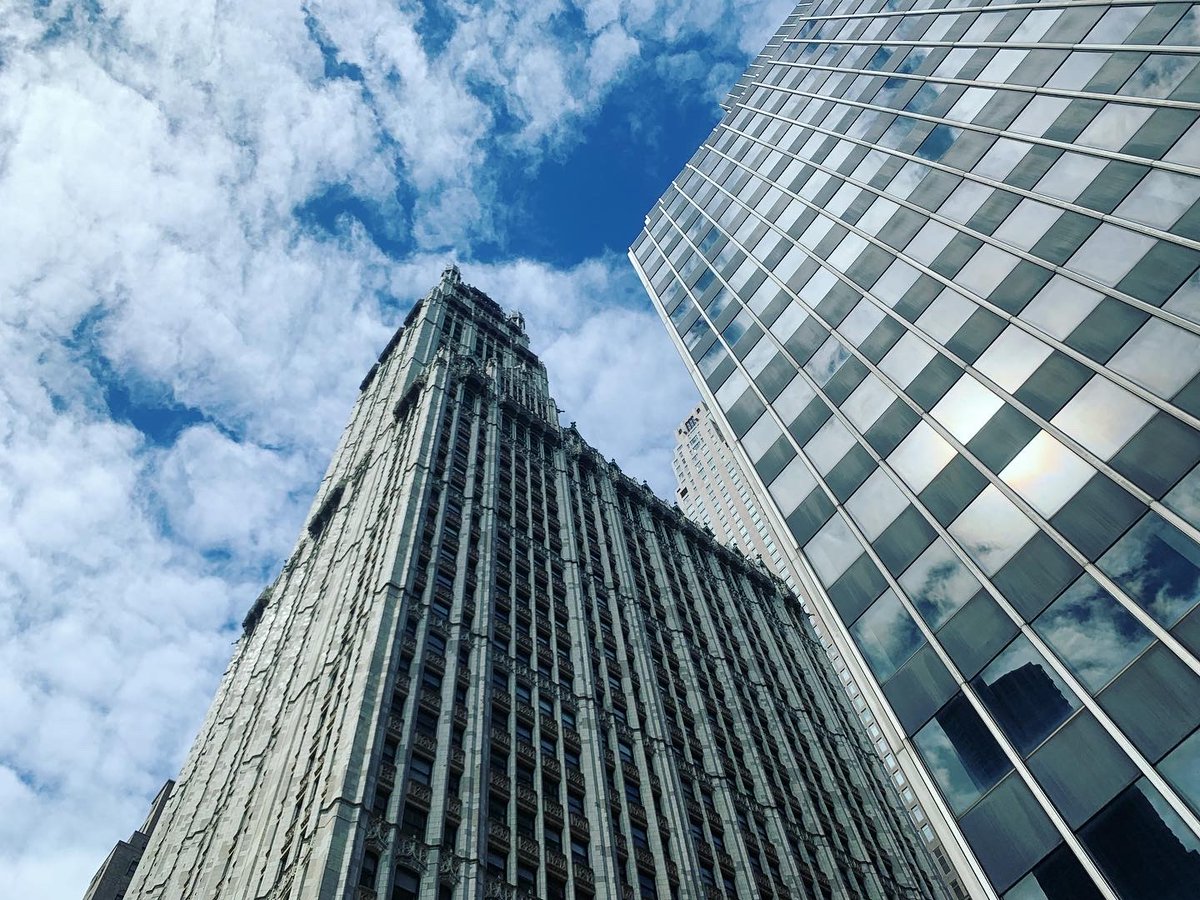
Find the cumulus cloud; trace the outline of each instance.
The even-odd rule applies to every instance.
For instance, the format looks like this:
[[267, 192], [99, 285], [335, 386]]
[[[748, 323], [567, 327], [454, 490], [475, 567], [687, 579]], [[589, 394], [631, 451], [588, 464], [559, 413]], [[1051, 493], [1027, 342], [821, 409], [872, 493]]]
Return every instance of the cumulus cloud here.
[[[413, 3], [376, 0], [268, 0], [247, 4], [122, 0], [98, 4], [50, 3], [0, 5], [0, 393], [0, 773], [0, 883], [21, 885], [25, 897], [76, 898], [113, 842], [135, 826], [162, 779], [175, 772], [214, 691], [245, 609], [288, 552], [367, 367], [411, 301], [426, 292], [449, 257], [504, 306], [523, 309], [561, 406], [598, 448], [668, 495], [670, 439], [694, 392], [623, 258], [605, 256], [562, 269], [533, 260], [487, 258], [509, 218], [491, 202], [504, 179], [535, 178], [541, 160], [576, 141], [616, 87], [662, 56], [713, 48], [712, 66], [682, 65], [671, 77], [681, 90], [709, 96], [768, 35], [752, 3], [631, 0]], [[331, 198], [362, 203], [373, 214], [338, 213]]]

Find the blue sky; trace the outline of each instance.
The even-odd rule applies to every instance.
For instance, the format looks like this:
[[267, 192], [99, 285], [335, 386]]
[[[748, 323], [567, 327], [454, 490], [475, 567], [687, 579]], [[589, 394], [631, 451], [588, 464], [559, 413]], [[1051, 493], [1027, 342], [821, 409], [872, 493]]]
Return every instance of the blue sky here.
[[21, 884], [24, 897], [77, 898], [113, 842], [128, 835], [162, 780], [177, 771], [229, 656], [238, 621], [290, 550], [363, 375], [409, 305], [456, 259], [467, 280], [525, 314], [535, 348], [547, 363], [558, 402], [594, 444], [665, 494], [674, 427], [696, 395], [623, 255], [650, 206], [719, 117], [717, 101], [790, 10], [787, 2], [604, 0], [437, 0], [277, 0], [219, 5], [213, 0], [41, 0], [0, 6], [0, 476], [0, 832], [0, 884]]

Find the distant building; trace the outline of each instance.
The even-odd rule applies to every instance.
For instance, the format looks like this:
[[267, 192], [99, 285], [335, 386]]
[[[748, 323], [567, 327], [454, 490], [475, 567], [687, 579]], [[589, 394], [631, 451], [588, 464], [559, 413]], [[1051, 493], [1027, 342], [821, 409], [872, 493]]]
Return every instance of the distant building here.
[[919, 828], [949, 887], [958, 896], [968, 895], [936, 831], [929, 825], [926, 810], [897, 764], [897, 753], [903, 753], [902, 744], [890, 745], [869, 707], [842, 653], [828, 636], [831, 627], [823, 620], [820, 608], [810, 605], [803, 589], [804, 579], [794, 567], [786, 548], [788, 539], [776, 534], [769, 513], [760, 510], [753, 480], [746, 475], [735, 453], [720, 430], [722, 426], [703, 403], [694, 408], [676, 431], [677, 444], [672, 461], [677, 480], [676, 501], [687, 517], [710, 530], [750, 558], [758, 558], [779, 577], [795, 595], [831, 659], [840, 680], [882, 760], [886, 766], [915, 826]]
[[367, 377], [294, 554], [249, 613], [236, 653], [127, 895], [128, 899], [442, 900], [446, 898], [801, 898], [943, 900], [947, 895], [806, 621], [778, 579], [717, 542], [560, 425], [544, 368], [530, 350], [522, 322], [449, 270], [429, 295], [416, 305]]
[[128, 841], [119, 841], [91, 880], [83, 900], [124, 900], [130, 883], [149, 840], [172, 792], [175, 782], [168, 780], [160, 790], [152, 802], [147, 818], [139, 829], [133, 833]]
[[751, 559], [760, 558], [768, 568], [784, 581], [789, 589], [796, 590], [799, 580], [780, 551], [768, 522], [759, 512], [756, 501], [738, 464], [705, 405], [701, 404], [692, 410], [676, 432], [677, 444], [673, 454], [673, 467], [677, 480], [676, 501], [686, 516], [698, 524], [713, 531], [718, 539], [735, 548]]
[[1189, 2], [948, 3], [941, 0], [822, 0], [798, 5], [723, 102], [725, 115], [653, 208], [630, 256], [748, 480], [758, 507], [852, 675], [901, 770], [974, 897], [1012, 900], [1134, 900], [1200, 896], [1192, 858], [1200, 846], [1200, 268], [1200, 8]]

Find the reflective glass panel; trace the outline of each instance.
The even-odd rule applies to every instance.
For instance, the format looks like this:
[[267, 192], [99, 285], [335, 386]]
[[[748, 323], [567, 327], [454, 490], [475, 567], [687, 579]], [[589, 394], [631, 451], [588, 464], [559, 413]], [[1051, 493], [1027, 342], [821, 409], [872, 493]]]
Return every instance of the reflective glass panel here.
[[1021, 634], [971, 682], [982, 700], [1022, 755], [1029, 753], [1079, 706], [1079, 701], [1061, 678], [1025, 636]]
[[916, 623], [892, 590], [885, 592], [852, 626], [850, 630], [866, 661], [879, 681], [884, 681], [909, 659], [925, 641]]
[[986, 573], [993, 574], [1019, 550], [1037, 530], [1033, 522], [993, 485], [989, 485], [958, 517], [949, 527], [949, 531]]
[[914, 492], [921, 492], [956, 454], [954, 448], [926, 422], [921, 421], [890, 455], [888, 462]]
[[1048, 433], [1043, 430], [1033, 438], [1001, 472], [1000, 477], [1046, 518], [1053, 516], [1096, 472], [1092, 467]]
[[960, 441], [967, 442], [982, 428], [1003, 403], [1000, 397], [990, 391], [971, 375], [963, 375], [932, 410], [932, 416]]
[[1096, 693], [1153, 640], [1150, 632], [1106, 591], [1092, 576], [1085, 574], [1061, 595], [1033, 624], [1034, 629], [1059, 656], [1086, 687]]
[[965, 696], [958, 693], [913, 739], [927, 768], [938, 784], [949, 805], [956, 814], [964, 811], [1010, 769], [1011, 765], [993, 736]]
[[1200, 730], [1197, 730], [1159, 763], [1159, 770], [1169, 782], [1189, 804], [1193, 810], [1200, 814]]
[[1050, 346], [1011, 324], [993, 342], [975, 364], [976, 368], [1006, 391], [1013, 393], [1032, 375], [1051, 352]]
[[1129, 596], [1158, 621], [1169, 628], [1200, 602], [1200, 548], [1185, 535], [1154, 512], [1150, 512], [1100, 559], [1099, 565]]
[[931, 629], [937, 629], [945, 622], [979, 590], [980, 583], [940, 537], [917, 559], [899, 579], [900, 583]]
[[1119, 450], [1153, 415], [1155, 409], [1150, 404], [1100, 375], [1095, 375], [1076, 394], [1053, 419], [1053, 423], [1099, 457], [1106, 460]]
[[1187, 827], [1162, 796], [1145, 778], [1126, 790], [1079, 831], [1081, 839], [1122, 900], [1194, 900], [1200, 880], [1200, 839]]

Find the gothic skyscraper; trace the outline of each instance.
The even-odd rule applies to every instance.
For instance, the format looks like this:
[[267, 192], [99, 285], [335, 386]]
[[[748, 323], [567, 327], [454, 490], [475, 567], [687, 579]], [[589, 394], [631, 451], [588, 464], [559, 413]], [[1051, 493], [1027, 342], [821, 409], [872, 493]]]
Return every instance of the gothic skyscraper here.
[[897, 782], [914, 793], [975, 896], [1016, 900], [1184, 900], [1200, 891], [1200, 202], [1200, 10], [1190, 2], [983, 2], [979, 0], [820, 0], [799, 5], [726, 98], [724, 117], [652, 210], [630, 255], [711, 410], [718, 419], [807, 592], [864, 696], [863, 719], [878, 728], [894, 756]]
[[561, 427], [543, 367], [531, 351], [521, 317], [509, 314], [451, 270], [411, 313], [368, 374], [294, 554], [251, 610], [226, 676], [126, 895], [127, 899], [390, 900], [499, 897], [588, 898], [942, 898], [946, 896], [803, 615], [777, 578], [721, 545], [585, 444], [573, 427]]

